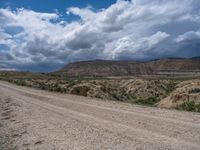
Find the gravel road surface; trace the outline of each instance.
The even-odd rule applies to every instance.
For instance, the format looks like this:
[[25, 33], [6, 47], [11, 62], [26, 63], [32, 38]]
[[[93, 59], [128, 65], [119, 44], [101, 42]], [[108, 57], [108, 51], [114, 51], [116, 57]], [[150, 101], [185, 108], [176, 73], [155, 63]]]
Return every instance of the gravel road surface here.
[[17, 86], [0, 80], [0, 150], [10, 150], [14, 149], [27, 150], [29, 149], [50, 150], [68, 149], [73, 150], [89, 150], [93, 149], [98, 150], [141, 150], [145, 149], [150, 150], [172, 150], [200, 150], [200, 113], [194, 113], [148, 107], [140, 106], [105, 100], [101, 100], [77, 96], [56, 93], [52, 93], [26, 87]]

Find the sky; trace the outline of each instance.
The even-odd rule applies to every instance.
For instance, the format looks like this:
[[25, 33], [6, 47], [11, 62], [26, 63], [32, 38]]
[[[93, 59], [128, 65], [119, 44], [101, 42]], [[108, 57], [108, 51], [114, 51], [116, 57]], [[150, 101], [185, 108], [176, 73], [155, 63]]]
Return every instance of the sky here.
[[167, 57], [191, 57], [200, 56], [200, 0], [119, 0], [108, 0], [104, 1], [94, 0], [6, 0], [0, 0], [0, 70], [10, 70], [33, 71], [47, 72], [54, 71], [71, 62], [97, 59], [114, 60], [148, 60]]

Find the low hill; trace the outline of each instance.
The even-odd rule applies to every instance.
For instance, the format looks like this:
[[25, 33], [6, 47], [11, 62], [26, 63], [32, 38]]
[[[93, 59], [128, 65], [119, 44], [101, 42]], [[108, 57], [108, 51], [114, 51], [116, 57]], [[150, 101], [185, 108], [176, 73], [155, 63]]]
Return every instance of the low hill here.
[[185, 72], [200, 72], [200, 57], [197, 57], [193, 58], [171, 58], [159, 59], [151, 61], [146, 62], [130, 61], [120, 61], [102, 60], [84, 61], [72, 63], [70, 63], [65, 66], [61, 69], [60, 68], [59, 72], [64, 72], [69, 75], [74, 76], [81, 76], [79, 75], [88, 76], [124, 76], [141, 75], [145, 75], [162, 73]]

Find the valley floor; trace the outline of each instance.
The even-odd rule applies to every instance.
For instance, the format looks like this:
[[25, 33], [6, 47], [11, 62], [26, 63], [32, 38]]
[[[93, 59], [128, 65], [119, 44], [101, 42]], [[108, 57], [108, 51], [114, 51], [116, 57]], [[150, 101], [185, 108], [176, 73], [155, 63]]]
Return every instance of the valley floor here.
[[115, 150], [134, 149], [146, 149], [150, 150], [161, 149], [187, 150], [190, 149], [195, 150], [200, 150], [200, 113], [195, 113], [187, 112], [134, 105], [112, 101], [100, 100], [90, 98], [71, 95], [47, 92], [26, 87], [17, 86], [6, 82], [0, 81], [0, 149], [6, 150], [15, 149], [41, 149], [45, 150], [62, 149], [75, 149], [79, 150], [92, 149], [111, 149]]

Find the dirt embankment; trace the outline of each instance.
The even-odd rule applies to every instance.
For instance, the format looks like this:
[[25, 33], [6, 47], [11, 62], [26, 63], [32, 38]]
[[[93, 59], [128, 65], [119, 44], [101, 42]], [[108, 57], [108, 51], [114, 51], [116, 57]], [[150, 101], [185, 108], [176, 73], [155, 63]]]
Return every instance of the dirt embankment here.
[[180, 83], [176, 86], [174, 91], [167, 97], [159, 102], [157, 105], [158, 107], [171, 108], [186, 109], [190, 111], [194, 110], [200, 112], [200, 80], [190, 80], [188, 81], [184, 81]]
[[115, 100], [124, 101], [132, 101], [140, 99], [146, 99], [150, 97], [154, 97], [160, 99], [165, 98], [174, 88], [178, 81], [166, 80], [156, 80], [134, 79], [111, 79], [113, 80], [103, 79], [81, 80], [73, 79], [75, 80], [61, 80], [35, 79], [13, 79], [9, 80], [9, 81], [14, 83], [18, 85], [27, 86], [42, 89], [50, 91], [65, 93], [83, 96], [93, 97], [98, 98]]
[[58, 78], [49, 79], [41, 78], [43, 79], [33, 78], [8, 78], [7, 80], [18, 85], [27, 86], [40, 89], [56, 92], [71, 94], [89, 97], [109, 100], [113, 100], [127, 102], [137, 104], [147, 105], [168, 108], [174, 108], [178, 109], [191, 111], [200, 112], [200, 104], [199, 99], [200, 95], [199, 84], [200, 80], [198, 79], [194, 80], [190, 80], [184, 81], [185, 80], [165, 79], [140, 79], [142, 78], [124, 79], [123, 78], [115, 79], [80, 79], [76, 78], [72, 79], [68, 78], [64, 79], [56, 79]]

